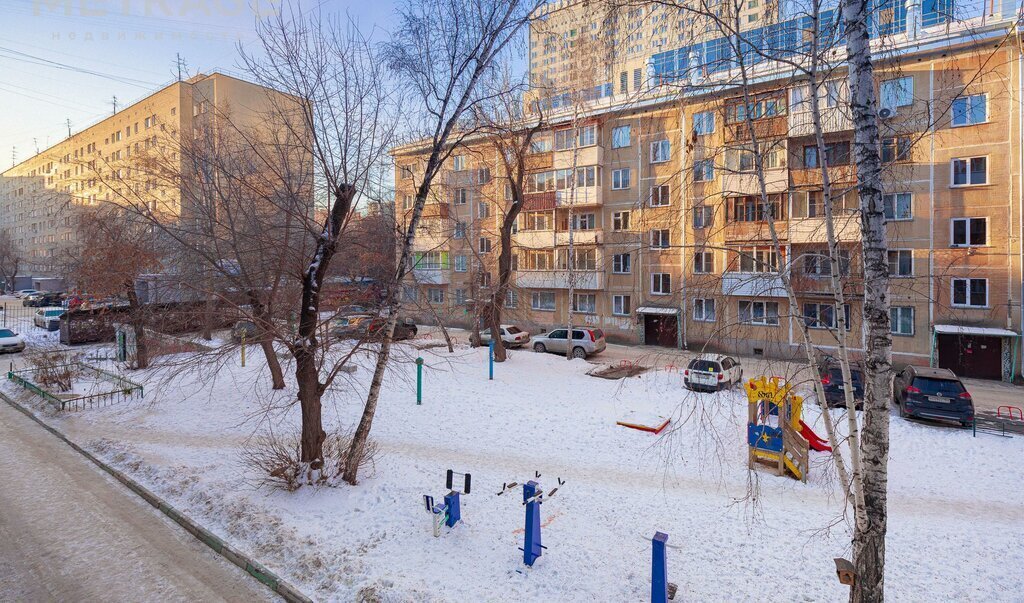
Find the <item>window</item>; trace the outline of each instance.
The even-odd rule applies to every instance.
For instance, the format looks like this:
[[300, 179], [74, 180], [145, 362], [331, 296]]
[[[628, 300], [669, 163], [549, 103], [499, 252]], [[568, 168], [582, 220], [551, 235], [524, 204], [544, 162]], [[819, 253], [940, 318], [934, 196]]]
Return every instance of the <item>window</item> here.
[[951, 221], [951, 242], [952, 246], [961, 246], [965, 247], [974, 246], [982, 246], [987, 245], [987, 218], [956, 218]]
[[549, 311], [554, 311], [556, 308], [554, 292], [541, 291], [532, 293], [531, 306], [532, 310]]
[[713, 111], [707, 111], [694, 114], [693, 119], [693, 126], [694, 134], [699, 135], [706, 135], [714, 133], [715, 129], [715, 117]]
[[660, 163], [669, 161], [671, 149], [670, 141], [666, 139], [651, 142], [650, 149], [650, 163]]
[[662, 207], [670, 205], [670, 187], [666, 183], [665, 185], [652, 186], [650, 197], [650, 207]]
[[714, 272], [714, 256], [713, 252], [708, 252], [698, 252], [694, 253], [694, 273], [705, 274]]
[[693, 169], [693, 178], [694, 182], [703, 182], [712, 181], [714, 178], [714, 163], [712, 159], [694, 160]]
[[455, 264], [454, 270], [457, 272], [467, 272], [467, 257], [464, 255], [457, 255], [455, 258]]
[[[803, 306], [805, 323], [808, 328], [817, 329], [833, 329], [837, 328], [837, 322], [835, 314], [835, 305], [827, 303], [808, 303]], [[850, 306], [844, 303], [844, 317], [846, 330], [850, 331]]]
[[491, 252], [492, 247], [492, 243], [490, 239], [483, 237], [479, 238], [479, 253], [487, 253]]
[[147, 129], [151, 127], [151, 118], [147, 116], [144, 120], [144, 127]]
[[973, 125], [984, 123], [987, 121], [987, 95], [981, 94], [959, 97], [952, 102], [952, 126], [957, 127]]
[[894, 193], [883, 195], [884, 213], [886, 220], [891, 221], [908, 220], [912, 219], [912, 197], [911, 193]]
[[551, 215], [546, 212], [529, 212], [525, 214], [523, 225], [523, 231], [547, 230], [551, 230]]
[[596, 294], [581, 294], [577, 293], [573, 295], [572, 311], [581, 313], [592, 314], [596, 313]]
[[[573, 214], [571, 219], [572, 229], [575, 230], [594, 230], [596, 227], [596, 214], [592, 213], [587, 213], [585, 214]], [[568, 226], [569, 222], [569, 221], [563, 221], [563, 227]]]
[[911, 76], [898, 78], [881, 82], [880, 89], [880, 107], [894, 111], [899, 107], [911, 106], [913, 102], [913, 91], [914, 82]]
[[176, 114], [176, 107], [172, 107], [170, 111], [170, 115], [173, 116], [177, 115]]
[[463, 239], [466, 237], [467, 227], [466, 222], [456, 221], [454, 227], [453, 238], [458, 239]]
[[541, 137], [531, 140], [530, 147], [530, 153], [541, 153], [551, 151], [553, 147], [552, 138], [544, 136], [546, 137]]
[[467, 189], [463, 188], [459, 188], [454, 190], [453, 201], [455, 205], [465, 205], [467, 201], [468, 197], [468, 193]]
[[[572, 256], [573, 260], [572, 265], [573, 269], [578, 270], [597, 270], [597, 258], [596, 249], [593, 248], [585, 249], [578, 248], [573, 250]], [[569, 268], [568, 260], [569, 256], [569, 250], [565, 248], [561, 248], [557, 250], [557, 261], [558, 269], [565, 270]]]
[[620, 93], [626, 93], [628, 88], [628, 72], [622, 71], [619, 78], [619, 89]]
[[694, 300], [693, 304], [693, 320], [701, 322], [714, 322], [716, 319], [715, 300], [710, 298], [699, 298]]
[[623, 169], [612, 170], [612, 190], [619, 190], [628, 189], [630, 186], [630, 180], [631, 172], [630, 168], [623, 168]]
[[914, 307], [890, 307], [890, 330], [892, 334], [897, 335], [911, 336], [914, 335]]
[[[828, 248], [806, 252], [803, 256], [804, 272], [807, 276], [815, 277], [831, 276], [832, 272]], [[843, 276], [848, 275], [850, 266], [850, 251], [845, 249], [840, 249], [838, 258], [840, 273]]]
[[987, 157], [975, 157], [971, 158], [958, 158], [952, 160], [952, 186], [961, 186], [980, 185], [987, 184]]
[[517, 308], [518, 304], [518, 299], [519, 295], [518, 291], [511, 289], [507, 289], [504, 305], [505, 308], [513, 309]]
[[628, 147], [631, 145], [631, 126], [627, 125], [624, 125], [613, 128], [612, 133], [612, 149]]
[[418, 289], [414, 286], [403, 286], [403, 300], [407, 302], [416, 302], [418, 298]]
[[578, 134], [578, 143], [580, 147], [592, 146], [597, 144], [597, 126], [592, 124], [580, 128]]
[[403, 209], [407, 210], [413, 207], [413, 195], [403, 195]]
[[479, 218], [488, 218], [490, 215], [489, 204], [485, 202], [479, 202], [478, 207]]
[[[577, 187], [592, 187], [600, 183], [599, 175], [600, 173], [600, 168], [596, 166], [589, 166], [585, 167], [578, 167], [576, 173]], [[570, 188], [568, 185], [567, 186], [558, 188]], [[571, 180], [568, 180], [568, 184], [571, 184]]]
[[778, 272], [778, 256], [775, 249], [764, 247], [751, 247], [739, 249], [739, 262], [740, 272], [751, 273], [769, 273]]
[[481, 272], [479, 275], [479, 284], [481, 288], [489, 288], [491, 285], [491, 272]]
[[430, 251], [428, 252], [416, 252], [414, 255], [414, 268], [420, 269], [433, 270], [448, 269], [448, 253], [440, 251]]
[[625, 231], [630, 229], [630, 211], [620, 211], [618, 212], [614, 212], [612, 221], [613, 225], [613, 230], [618, 231]]
[[613, 295], [612, 300], [612, 314], [621, 316], [625, 316], [631, 314], [631, 296], [627, 295]]
[[654, 295], [668, 295], [672, 294], [671, 277], [669, 273], [651, 273], [651, 293]]
[[987, 279], [964, 278], [954, 278], [952, 281], [952, 300], [953, 306], [964, 307], [988, 307], [988, 283]]
[[631, 273], [631, 256], [628, 252], [623, 254], [613, 254], [612, 271], [615, 274], [627, 274]]
[[466, 296], [466, 289], [459, 288], [454, 290], [454, 305], [465, 305], [467, 297]]
[[744, 324], [761, 325], [779, 325], [778, 302], [750, 301], [739, 301], [738, 309], [739, 321]]
[[891, 137], [887, 138], [883, 138], [881, 142], [881, 159], [882, 163], [891, 163], [905, 161], [910, 158], [910, 153], [911, 143], [910, 139], [901, 137]]
[[651, 248], [666, 248], [670, 247], [670, 231], [667, 229], [656, 229], [651, 231]]
[[892, 250], [888, 251], [888, 263], [889, 275], [895, 277], [908, 277], [913, 275], [913, 261], [912, 250], [906, 249]]
[[431, 304], [444, 304], [444, 290], [440, 288], [428, 288], [427, 292], [428, 296], [428, 302]]
[[452, 165], [454, 171], [464, 171], [466, 168], [466, 160], [465, 156], [461, 155], [457, 155], [452, 157]]
[[710, 228], [715, 221], [715, 208], [707, 205], [699, 205], [693, 208], [693, 228]]
[[[850, 163], [851, 157], [849, 141], [840, 141], [825, 144], [825, 158], [828, 166], [846, 165]], [[817, 145], [804, 146], [804, 168], [816, 168], [821, 167]]]

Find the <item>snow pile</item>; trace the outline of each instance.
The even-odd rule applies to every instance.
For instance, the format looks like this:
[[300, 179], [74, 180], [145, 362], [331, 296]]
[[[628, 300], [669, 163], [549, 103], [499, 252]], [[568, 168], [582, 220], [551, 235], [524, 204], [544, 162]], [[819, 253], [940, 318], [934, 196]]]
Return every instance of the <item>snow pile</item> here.
[[[849, 555], [849, 535], [836, 494], [828, 455], [813, 453], [808, 484], [746, 468], [746, 402], [741, 390], [696, 395], [683, 389], [677, 372], [652, 371], [620, 382], [587, 376], [590, 363], [516, 350], [488, 382], [486, 349], [418, 350], [403, 344], [399, 362], [388, 372], [372, 434], [382, 449], [376, 469], [358, 486], [283, 493], [256, 489], [239, 452], [252, 435], [298, 425], [298, 409], [288, 405], [295, 391], [269, 392], [269, 378], [252, 352], [246, 369], [232, 362], [209, 381], [190, 374], [170, 378], [156, 370], [130, 375], [147, 383], [146, 401], [52, 418], [65, 433], [108, 459], [318, 599], [349, 601], [362, 597], [391, 601], [639, 601], [649, 597], [650, 538], [657, 529], [670, 535], [669, 572], [684, 600], [835, 601], [847, 595], [835, 576], [832, 557]], [[1024, 585], [1016, 569], [1024, 564], [1019, 518], [1024, 470], [1019, 461], [1024, 440], [972, 435], [967, 431], [894, 420], [892, 426], [887, 593], [891, 600], [1012, 600]], [[567, 482], [542, 508], [544, 554], [531, 569], [521, 565], [524, 515], [520, 490], [496, 496], [503, 483], [535, 478], [549, 491], [560, 477]], [[421, 497], [428, 493], [440, 501], [446, 469], [473, 473], [473, 493], [462, 498], [463, 523], [434, 540]], [[325, 402], [326, 428], [356, 424], [372, 371], [372, 357], [360, 355], [360, 369], [334, 386]], [[629, 411], [672, 417], [672, 424], [659, 436], [614, 425]], [[423, 406], [416, 406], [416, 355], [425, 357]], [[822, 434], [817, 408], [808, 403], [803, 419]]]

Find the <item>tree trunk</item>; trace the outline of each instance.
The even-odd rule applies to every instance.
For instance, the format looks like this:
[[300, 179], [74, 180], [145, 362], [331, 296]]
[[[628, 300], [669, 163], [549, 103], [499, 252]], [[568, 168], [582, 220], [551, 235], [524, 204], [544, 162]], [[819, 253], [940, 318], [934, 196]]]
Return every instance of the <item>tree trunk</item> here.
[[262, 351], [266, 359], [272, 378], [272, 390], [280, 390], [285, 388], [285, 382], [282, 368], [273, 346], [273, 340], [269, 337], [265, 336], [261, 338], [260, 345]]
[[253, 317], [257, 332], [257, 339], [266, 361], [271, 374], [273, 390], [284, 389], [285, 385], [284, 377], [282, 368], [273, 346], [273, 338], [268, 327], [271, 326], [272, 314], [270, 310], [252, 290], [249, 294], [250, 305], [253, 309]]
[[321, 404], [321, 390], [317, 365], [315, 356], [307, 353], [300, 353], [295, 356], [296, 362], [296, 378], [302, 419], [300, 445], [300, 462], [308, 463], [311, 469], [319, 469], [323, 463], [322, 445], [327, 436], [322, 427]]
[[136, 369], [143, 369], [148, 368], [149, 364], [149, 355], [147, 342], [145, 332], [145, 326], [142, 314], [143, 311], [134, 287], [134, 282], [130, 282], [126, 287], [126, 292], [129, 304], [129, 313], [136, 343]]
[[864, 418], [861, 433], [862, 483], [865, 513], [856, 519], [853, 543], [856, 580], [850, 596], [853, 602], [875, 602], [884, 600], [885, 537], [887, 525], [887, 470], [892, 367], [891, 362], [892, 339], [890, 335], [888, 253], [882, 198], [881, 169], [878, 147], [879, 138], [876, 96], [867, 20], [870, 11], [869, 0], [849, 0], [843, 5], [854, 130], [854, 144], [861, 215], [864, 292], [863, 317], [867, 334], [867, 349], [865, 355], [865, 385]]
[[500, 327], [502, 315], [502, 308], [508, 291], [511, 274], [512, 240], [511, 230], [517, 219], [522, 206], [518, 195], [513, 189], [513, 202], [506, 213], [500, 232], [500, 249], [498, 261], [498, 285], [492, 295], [490, 305], [489, 320], [494, 346], [494, 362], [504, 362], [507, 358], [507, 351], [503, 341], [500, 336]]

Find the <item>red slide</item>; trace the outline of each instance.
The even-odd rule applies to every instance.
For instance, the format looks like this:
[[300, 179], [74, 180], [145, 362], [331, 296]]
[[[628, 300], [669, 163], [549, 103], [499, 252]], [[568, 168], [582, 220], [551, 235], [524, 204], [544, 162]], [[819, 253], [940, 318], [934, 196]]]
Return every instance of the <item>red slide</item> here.
[[820, 438], [806, 423], [800, 420], [801, 434], [808, 442], [811, 449], [822, 452], [831, 452], [832, 448], [828, 445], [826, 441]]

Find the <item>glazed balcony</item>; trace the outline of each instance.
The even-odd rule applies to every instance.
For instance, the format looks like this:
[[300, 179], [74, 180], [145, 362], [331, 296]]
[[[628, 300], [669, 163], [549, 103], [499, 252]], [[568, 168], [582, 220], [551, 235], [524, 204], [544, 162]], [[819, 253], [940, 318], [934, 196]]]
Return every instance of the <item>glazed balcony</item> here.
[[412, 272], [413, 278], [418, 284], [439, 285], [447, 285], [450, 281], [450, 270], [441, 268], [415, 268]]
[[555, 203], [557, 207], [571, 207], [594, 206], [602, 204], [602, 186], [586, 186], [584, 187], [578, 187], [573, 190], [566, 189], [555, 192]]
[[[827, 243], [827, 232], [824, 217], [802, 218], [793, 217], [790, 221], [788, 229], [788, 237], [790, 242], [794, 244], [810, 243], [821, 244]], [[836, 240], [844, 243], [848, 242], [853, 243], [861, 241], [861, 226], [858, 214], [844, 212], [833, 217], [833, 228]]]
[[516, 286], [522, 288], [547, 289], [569, 289], [571, 281], [575, 289], [588, 290], [604, 289], [605, 273], [600, 270], [575, 270], [571, 272], [567, 270], [519, 270], [516, 274]]
[[781, 276], [777, 273], [724, 272], [722, 276], [722, 294], [728, 296], [783, 298], [788, 297]]
[[[842, 132], [852, 130], [853, 126], [848, 107], [837, 106], [835, 107], [822, 107], [820, 111], [822, 132], [826, 134]], [[812, 111], [797, 111], [791, 113], [789, 117], [789, 132], [791, 137], [811, 136], [815, 134]]]
[[586, 166], [603, 165], [603, 147], [600, 145], [591, 145], [591, 146], [562, 150], [553, 152], [552, 159], [552, 165], [553, 169], [571, 169], [574, 165], [577, 167]]

